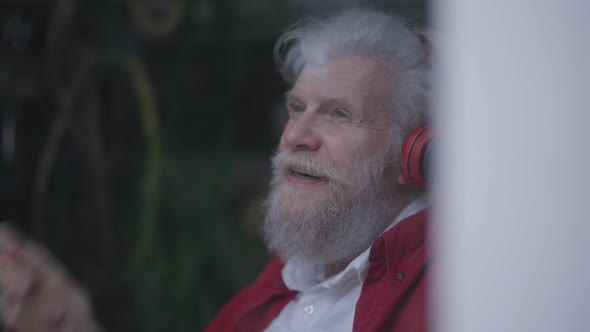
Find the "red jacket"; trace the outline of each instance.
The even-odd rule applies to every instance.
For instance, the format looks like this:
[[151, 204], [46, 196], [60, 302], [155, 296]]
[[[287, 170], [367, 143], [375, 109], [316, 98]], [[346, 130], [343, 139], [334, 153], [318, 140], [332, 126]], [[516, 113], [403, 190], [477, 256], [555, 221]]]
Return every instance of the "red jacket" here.
[[[355, 311], [353, 332], [379, 332], [384, 331], [407, 332], [423, 332], [427, 330], [426, 300], [427, 282], [426, 278], [427, 264], [427, 238], [426, 223], [427, 211], [423, 210], [403, 220], [382, 235], [372, 245], [369, 258], [370, 264]], [[204, 330], [206, 332], [238, 332], [246, 332], [263, 331], [281, 311], [298, 293], [286, 288], [283, 283], [281, 273], [284, 264], [279, 258], [274, 258], [254, 282], [234, 297]]]

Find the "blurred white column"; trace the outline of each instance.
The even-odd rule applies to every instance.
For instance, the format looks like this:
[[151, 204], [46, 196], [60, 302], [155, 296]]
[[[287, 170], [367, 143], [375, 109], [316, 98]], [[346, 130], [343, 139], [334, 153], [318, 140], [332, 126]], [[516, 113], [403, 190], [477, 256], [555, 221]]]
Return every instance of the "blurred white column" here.
[[440, 146], [434, 187], [435, 213], [433, 220], [435, 267], [433, 315], [434, 331], [441, 332], [589, 332], [590, 326], [590, 1], [586, 0], [445, 0], [433, 1], [433, 27], [439, 34], [434, 62], [438, 72], [434, 112]]

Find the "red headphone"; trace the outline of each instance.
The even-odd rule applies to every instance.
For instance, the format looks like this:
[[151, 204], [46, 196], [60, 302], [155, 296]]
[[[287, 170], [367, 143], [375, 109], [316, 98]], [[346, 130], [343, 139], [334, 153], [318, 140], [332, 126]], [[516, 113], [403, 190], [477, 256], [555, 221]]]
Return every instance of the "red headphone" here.
[[423, 188], [427, 186], [427, 169], [430, 143], [433, 136], [433, 128], [426, 126], [422, 126], [412, 133], [404, 145], [401, 156], [401, 169], [405, 182], [414, 188]]
[[[422, 188], [426, 187], [428, 183], [427, 178], [428, 155], [430, 143], [433, 136], [433, 129], [428, 126], [422, 126], [415, 131], [410, 135], [403, 148], [401, 158], [401, 169], [405, 182], [414, 188]], [[432, 57], [428, 41], [424, 35], [417, 33], [428, 59], [430, 62]]]

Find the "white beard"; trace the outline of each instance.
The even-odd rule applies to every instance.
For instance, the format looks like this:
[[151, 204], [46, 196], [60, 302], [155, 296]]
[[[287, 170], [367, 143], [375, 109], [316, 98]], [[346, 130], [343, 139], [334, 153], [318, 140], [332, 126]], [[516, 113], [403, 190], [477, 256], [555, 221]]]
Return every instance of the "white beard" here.
[[[308, 263], [325, 265], [350, 261], [367, 249], [393, 220], [399, 211], [394, 205], [393, 192], [394, 180], [385, 178], [385, 170], [392, 160], [386, 157], [391, 152], [385, 151], [373, 159], [359, 159], [348, 164], [352, 166], [337, 170], [330, 162], [321, 161], [306, 152], [295, 152], [283, 151], [273, 157], [273, 178], [269, 195], [264, 204], [265, 214], [263, 230], [267, 246], [284, 260], [295, 259], [302, 260]], [[291, 165], [315, 175], [321, 175], [329, 179], [324, 188], [309, 190], [289, 185], [286, 180]]]

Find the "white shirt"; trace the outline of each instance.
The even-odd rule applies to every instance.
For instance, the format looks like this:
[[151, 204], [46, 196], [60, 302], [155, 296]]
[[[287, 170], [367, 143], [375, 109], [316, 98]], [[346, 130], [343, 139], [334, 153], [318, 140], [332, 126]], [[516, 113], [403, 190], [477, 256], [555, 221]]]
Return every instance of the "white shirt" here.
[[[348, 264], [344, 270], [326, 279], [323, 267], [310, 265], [300, 261], [287, 261], [282, 271], [283, 281], [288, 289], [300, 292], [295, 299], [288, 303], [265, 331], [270, 332], [302, 331], [311, 332], [332, 332], [352, 331], [355, 307], [361, 293], [362, 285], [368, 271], [370, 247]], [[425, 208], [428, 204], [424, 198], [418, 198], [407, 206], [387, 229], [391, 228], [401, 221]]]

